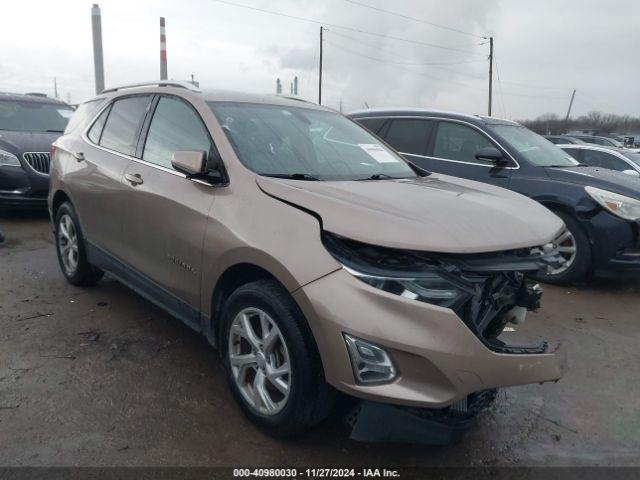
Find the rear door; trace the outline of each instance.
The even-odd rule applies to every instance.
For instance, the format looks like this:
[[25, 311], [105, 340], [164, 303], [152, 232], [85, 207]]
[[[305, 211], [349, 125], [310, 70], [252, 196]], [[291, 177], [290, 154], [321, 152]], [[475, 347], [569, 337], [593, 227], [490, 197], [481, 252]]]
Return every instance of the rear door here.
[[395, 118], [381, 131], [381, 135], [387, 143], [404, 156], [409, 161], [424, 169], [432, 171], [432, 160], [426, 156], [430, 137], [432, 133], [434, 122], [433, 120], [420, 118]]
[[209, 161], [219, 161], [219, 155], [201, 118], [192, 105], [180, 97], [163, 94], [154, 100], [153, 113], [146, 121], [136, 159], [128, 165], [123, 179], [125, 207], [120, 214], [123, 222], [123, 232], [127, 239], [127, 245], [122, 254], [125, 261], [133, 270], [134, 275], [141, 274], [142, 288], [147, 290], [177, 316], [196, 327], [199, 319], [202, 248], [209, 210], [214, 200], [216, 189], [209, 185], [189, 179], [171, 166], [171, 159], [174, 152], [180, 150], [196, 150], [205, 152]]
[[84, 159], [75, 163], [77, 170], [70, 173], [68, 182], [73, 200], [81, 222], [84, 234], [90, 243], [116, 256], [123, 246], [121, 213], [125, 205], [123, 194], [125, 190], [121, 182], [125, 170], [135, 152], [141, 127], [151, 101], [151, 95], [137, 95], [119, 98], [102, 110], [84, 136], [85, 143], [78, 151], [84, 153]]

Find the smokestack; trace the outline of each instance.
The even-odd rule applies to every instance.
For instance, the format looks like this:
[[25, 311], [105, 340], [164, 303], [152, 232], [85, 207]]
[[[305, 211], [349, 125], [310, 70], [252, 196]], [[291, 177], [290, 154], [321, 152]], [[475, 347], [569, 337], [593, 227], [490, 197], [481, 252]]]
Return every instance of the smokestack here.
[[167, 62], [166, 45], [165, 22], [165, 17], [160, 17], [160, 80], [167, 80]]
[[298, 77], [296, 76], [294, 78], [293, 89], [293, 93], [296, 97], [298, 94]]
[[93, 4], [91, 12], [92, 24], [93, 46], [95, 81], [95, 86], [96, 94], [101, 93], [104, 89], [104, 74], [103, 55], [102, 42], [101, 19], [101, 12], [98, 4]]

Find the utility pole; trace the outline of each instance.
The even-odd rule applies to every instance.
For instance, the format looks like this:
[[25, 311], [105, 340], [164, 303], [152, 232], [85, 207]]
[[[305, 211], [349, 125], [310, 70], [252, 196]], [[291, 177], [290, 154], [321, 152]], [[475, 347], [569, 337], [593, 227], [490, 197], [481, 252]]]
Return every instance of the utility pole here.
[[54, 96], [57, 100], [58, 96], [57, 81], [57, 80], [56, 76], [55, 78], [54, 76]]
[[165, 17], [160, 17], [160, 80], [167, 80], [167, 61], [166, 42], [165, 21]]
[[493, 68], [494, 46], [494, 41], [493, 37], [490, 37], [489, 42], [490, 46], [489, 63], [489, 84], [488, 107], [488, 116], [492, 116], [492, 95], [493, 73]]
[[98, 4], [93, 4], [91, 11], [92, 25], [93, 47], [95, 81], [95, 89], [97, 95], [104, 90], [104, 74], [103, 55], [102, 42], [101, 19], [101, 12]]
[[576, 92], [576, 90], [574, 89], [571, 97], [570, 102], [567, 113], [565, 119], [564, 125], [564, 129], [566, 130], [568, 126], [568, 123], [571, 111], [575, 96]]
[[319, 63], [319, 81], [318, 98], [318, 102], [320, 106], [322, 103], [322, 87], [323, 53], [323, 25], [320, 28], [320, 40]]

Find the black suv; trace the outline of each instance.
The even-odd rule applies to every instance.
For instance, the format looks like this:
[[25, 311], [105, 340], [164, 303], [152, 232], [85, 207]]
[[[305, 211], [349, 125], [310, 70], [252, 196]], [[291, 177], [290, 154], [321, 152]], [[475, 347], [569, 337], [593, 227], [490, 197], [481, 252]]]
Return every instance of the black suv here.
[[49, 186], [49, 146], [61, 135], [74, 111], [70, 106], [63, 102], [38, 94], [18, 94], [0, 93], [0, 207], [32, 207], [45, 208]]
[[476, 180], [510, 189], [535, 199], [556, 213], [567, 225], [568, 231], [556, 241], [566, 261], [564, 265], [540, 279], [552, 283], [566, 283], [582, 278], [593, 272], [640, 272], [640, 179], [614, 171], [584, 166], [550, 142], [515, 122], [486, 117], [427, 110], [414, 109], [410, 110], [369, 110], [352, 113], [350, 117], [372, 131], [401, 153], [413, 164], [425, 170]]

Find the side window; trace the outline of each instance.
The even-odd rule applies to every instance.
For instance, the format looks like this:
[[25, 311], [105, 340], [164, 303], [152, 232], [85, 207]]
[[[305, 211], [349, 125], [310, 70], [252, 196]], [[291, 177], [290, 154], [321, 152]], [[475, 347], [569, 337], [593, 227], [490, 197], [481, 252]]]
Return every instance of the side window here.
[[184, 101], [174, 97], [161, 97], [156, 108], [150, 125], [145, 144], [142, 159], [149, 162], [168, 168], [172, 168], [171, 159], [174, 152], [181, 150], [196, 150], [206, 152], [210, 162], [217, 153], [212, 153], [213, 146], [205, 126], [195, 110]]
[[595, 166], [607, 169], [623, 171], [630, 168], [627, 163], [613, 155], [603, 152], [589, 150], [585, 150], [583, 156], [583, 162], [591, 166]]
[[110, 106], [103, 111], [93, 124], [88, 133], [88, 137], [94, 144], [99, 144], [101, 134], [103, 129], [110, 110]]
[[572, 157], [577, 160], [580, 161], [579, 156], [580, 158], [580, 150], [575, 148], [564, 148], [563, 150]]
[[474, 128], [461, 124], [450, 122], [439, 122], [437, 132], [434, 148], [433, 156], [438, 158], [468, 162], [488, 165], [492, 163], [476, 160], [475, 155], [478, 150], [487, 147], [494, 147], [493, 143], [483, 134]]
[[150, 101], [151, 96], [133, 96], [117, 100], [113, 103], [106, 121], [100, 140], [100, 145], [105, 147], [127, 155], [134, 155], [137, 146], [138, 134], [148, 106]]
[[387, 119], [385, 118], [365, 118], [363, 119], [356, 119], [357, 122], [366, 128], [374, 134], [378, 134], [383, 126]]
[[404, 153], [422, 155], [426, 155], [427, 144], [433, 123], [431, 120], [416, 119], [395, 119], [391, 124], [385, 137], [385, 140], [398, 151]]
[[103, 102], [105, 98], [99, 98], [101, 99], [96, 99], [85, 102], [79, 105], [71, 118], [68, 123], [65, 130], [65, 134], [71, 132], [81, 124], [82, 124], [96, 113], [98, 109]]

